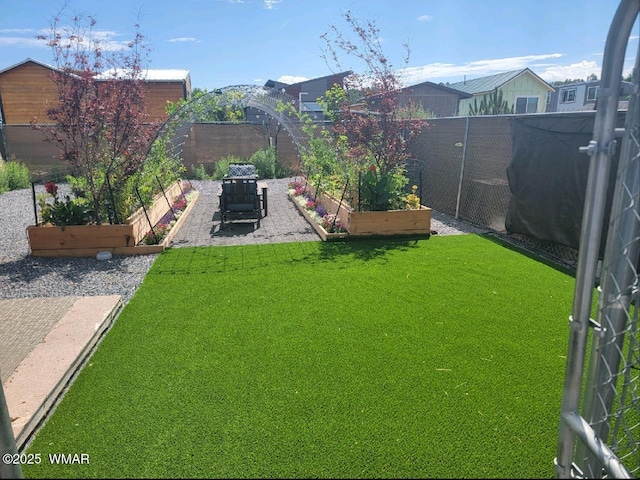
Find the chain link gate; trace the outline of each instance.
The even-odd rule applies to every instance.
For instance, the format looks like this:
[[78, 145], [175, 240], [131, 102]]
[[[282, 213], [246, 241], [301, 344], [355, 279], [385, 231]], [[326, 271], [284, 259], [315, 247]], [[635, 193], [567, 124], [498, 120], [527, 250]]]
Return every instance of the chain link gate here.
[[[630, 98], [624, 131], [617, 131], [614, 124], [625, 53], [630, 33], [640, 11], [640, 0], [622, 0], [612, 22], [606, 43], [593, 139], [582, 151], [591, 157], [580, 240], [573, 307], [570, 319], [570, 332], [555, 470], [557, 478], [631, 478], [640, 474], [640, 348], [637, 328], [640, 304], [639, 282], [640, 228], [640, 117], [639, 103], [640, 47], [637, 54], [633, 77], [634, 88]], [[591, 319], [596, 271], [598, 265], [610, 165], [616, 146], [615, 136], [623, 137], [602, 267], [595, 319]], [[587, 357], [589, 362], [586, 378], [583, 379]], [[591, 349], [586, 348], [590, 338]]]

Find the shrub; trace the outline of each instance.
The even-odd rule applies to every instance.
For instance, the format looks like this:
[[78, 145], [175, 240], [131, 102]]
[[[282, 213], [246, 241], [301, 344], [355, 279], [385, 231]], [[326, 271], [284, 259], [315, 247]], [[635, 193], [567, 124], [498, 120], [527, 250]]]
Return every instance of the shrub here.
[[224, 157], [217, 161], [214, 167], [213, 179], [217, 180], [221, 180], [225, 175], [228, 175], [229, 171], [229, 167], [231, 163], [244, 163], [244, 160], [232, 156]]
[[294, 171], [288, 166], [282, 163], [282, 161], [277, 158], [276, 157], [275, 174], [276, 178], [283, 178], [290, 177], [294, 175]]
[[275, 178], [276, 172], [275, 150], [272, 147], [267, 149], [259, 150], [253, 154], [249, 160], [249, 163], [253, 164], [256, 168], [256, 172], [259, 178], [265, 179], [268, 178]]
[[191, 177], [200, 180], [209, 180], [213, 179], [213, 175], [209, 175], [204, 164], [199, 164], [197, 167], [193, 165], [191, 167]]
[[29, 169], [24, 163], [13, 160], [8, 162], [0, 162], [0, 193], [13, 190], [26, 188], [29, 187], [31, 179], [31, 174]]

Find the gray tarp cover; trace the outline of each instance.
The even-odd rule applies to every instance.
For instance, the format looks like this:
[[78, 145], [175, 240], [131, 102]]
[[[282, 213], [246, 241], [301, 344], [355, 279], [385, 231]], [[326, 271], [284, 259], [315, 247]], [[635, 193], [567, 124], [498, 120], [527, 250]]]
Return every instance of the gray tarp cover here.
[[[564, 114], [510, 118], [512, 146], [512, 158], [507, 168], [507, 174], [511, 195], [505, 222], [507, 232], [523, 234], [541, 240], [549, 241], [577, 249], [580, 241], [581, 226], [590, 159], [588, 155], [579, 152], [579, 147], [586, 146], [593, 137], [595, 111]], [[605, 243], [619, 151], [618, 141], [618, 151], [612, 160], [609, 190], [601, 246]], [[619, 112], [618, 127], [624, 124], [624, 112]]]

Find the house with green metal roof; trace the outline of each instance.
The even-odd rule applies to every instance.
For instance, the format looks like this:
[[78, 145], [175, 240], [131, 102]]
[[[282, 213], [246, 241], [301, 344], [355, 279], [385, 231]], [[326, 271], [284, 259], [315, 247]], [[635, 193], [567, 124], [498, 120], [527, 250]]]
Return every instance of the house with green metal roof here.
[[489, 96], [496, 88], [502, 92], [502, 98], [507, 101], [509, 106], [513, 106], [514, 113], [518, 114], [531, 113], [545, 113], [548, 94], [555, 92], [554, 88], [528, 68], [516, 70], [484, 77], [449, 84], [445, 86], [473, 95], [469, 98], [460, 98], [459, 115], [465, 116], [469, 114], [470, 107], [476, 99], [479, 104], [485, 94]]

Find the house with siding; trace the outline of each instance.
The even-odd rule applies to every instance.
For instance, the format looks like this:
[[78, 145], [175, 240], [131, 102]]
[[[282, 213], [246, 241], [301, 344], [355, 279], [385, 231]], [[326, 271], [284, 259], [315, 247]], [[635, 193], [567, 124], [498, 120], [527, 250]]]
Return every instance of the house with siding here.
[[[600, 80], [593, 80], [561, 85], [556, 86], [556, 91], [548, 95], [547, 102], [547, 112], [575, 111], [594, 110], [598, 96], [600, 85]], [[628, 100], [623, 99], [626, 91], [630, 91], [633, 87], [632, 83], [623, 81], [621, 84], [620, 99], [618, 109], [626, 109], [628, 106]]]
[[460, 100], [472, 98], [472, 94], [441, 84], [426, 81], [421, 83], [406, 87], [402, 89], [399, 99], [399, 103], [401, 107], [405, 107], [412, 103], [421, 107], [426, 111], [436, 117], [446, 117], [457, 116], [459, 113]]
[[528, 68], [516, 70], [484, 77], [447, 84], [449, 88], [471, 94], [471, 97], [460, 99], [458, 111], [460, 115], [464, 116], [468, 115], [470, 107], [477, 98], [478, 104], [485, 95], [491, 94], [496, 88], [502, 92], [504, 100], [508, 102], [509, 106], [514, 106], [514, 113], [518, 114], [531, 113], [545, 113], [548, 93], [554, 93], [555, 89]]
[[[57, 87], [51, 76], [53, 72], [58, 71], [56, 67], [31, 59], [27, 60], [6, 68], [0, 71], [0, 112], [2, 123], [9, 125], [29, 124], [36, 117], [40, 123], [48, 123], [46, 112], [48, 106], [58, 101]], [[191, 94], [191, 82], [188, 70], [150, 70], [143, 71], [144, 84], [146, 99], [146, 107], [150, 116], [150, 121], [163, 121], [167, 118], [166, 111], [167, 101], [175, 102], [183, 98], [189, 98]], [[107, 72], [95, 76], [99, 79], [106, 79], [110, 77]]]
[[[460, 91], [441, 84], [437, 84], [428, 81], [399, 89], [397, 95], [398, 105], [400, 108], [419, 107], [431, 117], [450, 117], [457, 116], [460, 100], [465, 99], [472, 98], [471, 94]], [[378, 95], [371, 95], [357, 103], [349, 106], [352, 111], [377, 110]]]
[[321, 108], [317, 101], [321, 97], [336, 84], [344, 87], [345, 78], [352, 74], [351, 70], [307, 80], [291, 84], [270, 80], [265, 83], [266, 87], [278, 89], [292, 96], [296, 102], [296, 107], [309, 113], [312, 118], [320, 120], [324, 118]]

